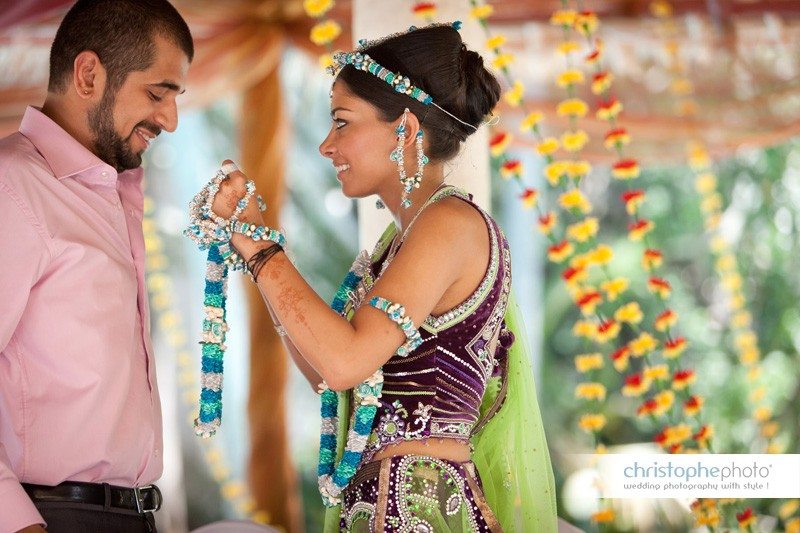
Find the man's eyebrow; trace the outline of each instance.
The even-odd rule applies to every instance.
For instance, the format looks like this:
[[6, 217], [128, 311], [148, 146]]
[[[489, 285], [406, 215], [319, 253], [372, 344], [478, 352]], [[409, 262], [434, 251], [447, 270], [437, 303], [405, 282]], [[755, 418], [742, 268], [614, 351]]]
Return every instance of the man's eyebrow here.
[[178, 84], [168, 80], [166, 80], [159, 83], [149, 84], [154, 87], [158, 87], [168, 89], [181, 94], [185, 93], [185, 89], [181, 89], [181, 88]]

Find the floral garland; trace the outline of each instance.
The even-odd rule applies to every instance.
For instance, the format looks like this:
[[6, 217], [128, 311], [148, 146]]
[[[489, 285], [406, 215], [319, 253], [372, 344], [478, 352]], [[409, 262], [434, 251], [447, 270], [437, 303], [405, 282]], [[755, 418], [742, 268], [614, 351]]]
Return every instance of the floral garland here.
[[333, 8], [335, 4], [334, 0], [304, 0], [303, 7], [307, 15], [317, 21], [310, 31], [309, 38], [314, 44], [326, 48], [327, 52], [323, 54], [319, 57], [319, 63], [323, 69], [326, 69], [334, 64], [333, 55], [333, 42], [342, 34], [342, 27], [338, 22], [326, 16], [329, 11]]

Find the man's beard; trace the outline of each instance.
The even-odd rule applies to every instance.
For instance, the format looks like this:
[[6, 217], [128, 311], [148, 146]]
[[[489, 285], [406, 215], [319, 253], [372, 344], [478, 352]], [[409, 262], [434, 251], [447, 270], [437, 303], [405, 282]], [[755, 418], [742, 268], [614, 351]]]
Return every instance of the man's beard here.
[[116, 91], [107, 87], [101, 100], [88, 114], [88, 126], [94, 137], [94, 146], [97, 156], [102, 160], [113, 167], [119, 172], [139, 167], [142, 161], [142, 153], [135, 153], [130, 147], [130, 143], [118, 134], [114, 128], [113, 111], [116, 100]]

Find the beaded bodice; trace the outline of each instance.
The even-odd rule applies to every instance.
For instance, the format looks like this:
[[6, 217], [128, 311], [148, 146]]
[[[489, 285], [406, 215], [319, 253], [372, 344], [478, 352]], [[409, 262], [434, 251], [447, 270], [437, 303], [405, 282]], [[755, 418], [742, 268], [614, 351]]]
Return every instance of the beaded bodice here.
[[[448, 196], [457, 196], [478, 209], [486, 221], [491, 241], [490, 262], [481, 283], [467, 300], [440, 316], [429, 316], [419, 329], [423, 343], [405, 357], [394, 356], [383, 366], [384, 382], [380, 404], [368, 442], [365, 460], [384, 447], [401, 441], [434, 438], [452, 438], [467, 441], [479, 419], [481, 402], [489, 379], [500, 372], [508, 340], [503, 323], [511, 284], [510, 254], [508, 244], [500, 228], [492, 218], [471, 201], [471, 197], [453, 187], [447, 187], [436, 193], [432, 202]], [[384, 250], [371, 264], [372, 274], [377, 278], [387, 257]]]

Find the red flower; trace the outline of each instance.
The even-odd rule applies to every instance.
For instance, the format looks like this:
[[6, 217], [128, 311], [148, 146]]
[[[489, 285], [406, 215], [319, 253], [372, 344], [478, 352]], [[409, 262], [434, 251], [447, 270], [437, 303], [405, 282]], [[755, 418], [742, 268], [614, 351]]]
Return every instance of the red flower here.
[[673, 386], [676, 390], [680, 390], [685, 388], [696, 380], [695, 372], [691, 369], [682, 369], [675, 372], [673, 376]]
[[653, 413], [658, 406], [657, 402], [654, 398], [650, 398], [641, 404], [637, 410], [637, 416], [645, 416]]

